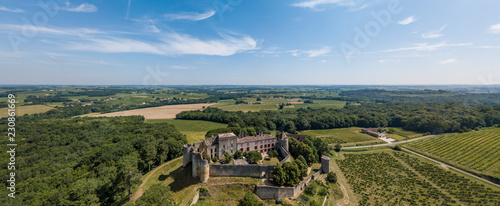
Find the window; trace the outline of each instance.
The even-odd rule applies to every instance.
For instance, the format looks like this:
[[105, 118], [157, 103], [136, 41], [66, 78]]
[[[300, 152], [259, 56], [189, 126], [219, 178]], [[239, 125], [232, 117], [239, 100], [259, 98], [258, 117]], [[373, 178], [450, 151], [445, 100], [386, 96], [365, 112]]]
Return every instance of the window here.
[[264, 141], [260, 141], [261, 145], [263, 142]]
[[268, 144], [268, 147], [270, 147], [270, 144]]
[[223, 145], [223, 149], [225, 149], [225, 145]]
[[255, 150], [257, 150], [257, 146], [255, 146]]
[[247, 143], [247, 146], [249, 146], [249, 143]]
[[275, 144], [273, 142], [272, 146], [273, 148]]
[[263, 153], [263, 150], [260, 150], [260, 153]]
[[247, 153], [249, 151], [249, 147], [247, 147]]
[[261, 150], [263, 147], [263, 145], [260, 145]]
[[243, 152], [243, 148], [242, 148], [239, 150]]

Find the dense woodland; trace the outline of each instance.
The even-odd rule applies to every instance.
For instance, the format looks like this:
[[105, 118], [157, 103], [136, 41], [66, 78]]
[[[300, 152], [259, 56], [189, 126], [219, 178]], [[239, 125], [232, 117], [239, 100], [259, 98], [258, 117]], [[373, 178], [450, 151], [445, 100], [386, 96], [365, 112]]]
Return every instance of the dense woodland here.
[[226, 111], [216, 108], [208, 108], [202, 111], [189, 111], [178, 114], [176, 118], [183, 119], [205, 120], [224, 123], [241, 127], [253, 127], [258, 132], [264, 132], [268, 130], [283, 130], [289, 132], [294, 133], [298, 130], [321, 129], [342, 128], [355, 126], [362, 127], [400, 127], [412, 131], [436, 133], [451, 132], [465, 132], [480, 127], [489, 126], [493, 126], [500, 123], [500, 105], [481, 105], [467, 106], [462, 104], [449, 102], [444, 104], [415, 104], [415, 105], [392, 103], [364, 103], [360, 105], [348, 105], [341, 109], [314, 109], [308, 108], [304, 109], [276, 111], [242, 112], [232, 112]]
[[[16, 196], [14, 200], [4, 195], [0, 196], [0, 201], [12, 205], [118, 205], [128, 199], [129, 190], [132, 186], [140, 184], [141, 173], [144, 174], [159, 164], [182, 155], [182, 146], [187, 142], [186, 137], [175, 129], [173, 125], [144, 123], [144, 118], [139, 116], [132, 117], [100, 118], [83, 118], [40, 120], [35, 122], [22, 120], [18, 121], [18, 136], [23, 138], [18, 139], [16, 167]], [[8, 153], [3, 152], [0, 159], [2, 168], [7, 168]], [[1, 170], [1, 177], [8, 177], [7, 170]], [[2, 122], [0, 131], [4, 132], [6, 123]], [[8, 144], [5, 140], [2, 144]]]

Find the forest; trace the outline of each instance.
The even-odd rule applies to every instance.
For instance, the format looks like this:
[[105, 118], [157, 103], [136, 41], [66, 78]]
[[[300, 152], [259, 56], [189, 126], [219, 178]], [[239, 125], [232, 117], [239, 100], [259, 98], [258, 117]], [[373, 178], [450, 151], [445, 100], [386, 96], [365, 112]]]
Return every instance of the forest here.
[[[9, 205], [119, 205], [128, 199], [130, 189], [135, 185], [140, 184], [141, 175], [166, 161], [173, 159], [182, 155], [182, 147], [187, 141], [185, 136], [176, 130], [173, 125], [162, 123], [153, 124], [145, 123], [143, 116], [131, 116], [133, 117], [56, 119], [33, 121], [18, 120], [18, 140], [16, 165], [19, 166], [16, 170], [16, 199], [9, 198], [5, 195], [0, 196], [0, 201]], [[3, 152], [0, 156], [1, 165], [7, 165], [8, 153]], [[3, 177], [8, 177], [7, 170], [0, 170]], [[6, 124], [2, 124], [0, 131], [7, 131]], [[1, 143], [7, 144], [6, 140]]]
[[320, 109], [302, 108], [295, 110], [265, 111], [253, 112], [232, 112], [210, 107], [202, 111], [186, 111], [178, 114], [177, 118], [181, 119], [204, 120], [229, 124], [232, 125], [237, 125], [242, 128], [248, 127], [252, 127], [258, 132], [265, 132], [269, 130], [281, 130], [294, 133], [299, 130], [320, 129], [345, 128], [354, 126], [361, 127], [401, 127], [407, 130], [425, 133], [429, 132], [434, 134], [446, 132], [464, 132], [472, 130], [479, 127], [486, 127], [493, 126], [500, 123], [500, 105], [477, 105], [469, 106], [458, 103], [451, 102], [442, 104], [412, 104], [386, 103], [363, 103], [359, 105], [350, 104], [341, 109]]

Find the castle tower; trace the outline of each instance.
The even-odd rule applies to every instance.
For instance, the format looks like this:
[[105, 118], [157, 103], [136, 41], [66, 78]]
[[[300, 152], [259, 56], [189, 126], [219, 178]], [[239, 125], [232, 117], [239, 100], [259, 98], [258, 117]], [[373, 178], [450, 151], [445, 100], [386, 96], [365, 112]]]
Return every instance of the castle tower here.
[[288, 151], [289, 151], [288, 142], [289, 144], [288, 139], [284, 131], [283, 130], [279, 138], [280, 146], [284, 148]]
[[325, 173], [329, 173], [330, 171], [330, 158], [326, 156], [322, 156], [321, 159], [321, 168], [324, 174]]

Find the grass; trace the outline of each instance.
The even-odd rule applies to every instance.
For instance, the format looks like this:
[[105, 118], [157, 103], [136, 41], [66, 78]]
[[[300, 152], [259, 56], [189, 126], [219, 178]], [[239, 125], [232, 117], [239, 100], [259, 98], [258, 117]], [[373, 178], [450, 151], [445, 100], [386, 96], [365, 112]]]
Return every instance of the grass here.
[[342, 101], [332, 100], [314, 100], [314, 104], [303, 104], [303, 102], [299, 102], [299, 99], [268, 98], [263, 98], [259, 102], [264, 104], [257, 104], [256, 98], [244, 98], [243, 101], [248, 102], [254, 104], [240, 104], [236, 105], [234, 100], [220, 100], [217, 104], [213, 106], [226, 111], [239, 111], [250, 112], [248, 111], [254, 112], [262, 110], [279, 110], [279, 103], [291, 103], [291, 106], [286, 106], [284, 110], [291, 109], [296, 109], [309, 107], [312, 108], [340, 108], [344, 107], [346, 102]]
[[500, 128], [484, 128], [478, 131], [473, 131], [465, 133], [455, 134], [447, 134], [412, 142], [402, 146], [439, 160], [461, 168], [475, 173], [494, 177], [500, 179]]
[[267, 165], [277, 165], [275, 164], [279, 163], [278, 157], [277, 159], [276, 157], [270, 158], [266, 157], [263, 161], [262, 164]]
[[322, 138], [330, 144], [342, 143], [341, 144], [357, 142], [383, 142], [376, 138], [366, 134], [361, 133], [361, 128], [357, 127], [352, 127], [348, 128], [333, 129], [319, 130], [309, 130], [300, 132], [298, 133]]
[[415, 132], [403, 130], [402, 128], [392, 127], [388, 128], [386, 128], [392, 131], [392, 134], [388, 134], [387, 136], [397, 140], [411, 139], [423, 136], [423, 135], [424, 134]]
[[187, 139], [189, 143], [193, 143], [202, 141], [205, 137], [205, 134], [210, 130], [219, 128], [223, 128], [227, 127], [227, 124], [217, 123], [208, 121], [196, 120], [190, 120], [168, 119], [163, 119], [161, 120], [146, 120], [147, 123], [166, 123], [173, 124], [177, 130], [186, 135]]
[[[31, 105], [27, 106], [16, 106], [15, 111], [16, 109], [16, 116], [21, 116], [27, 114], [43, 113], [48, 111], [54, 109], [53, 107], [42, 105]], [[7, 117], [8, 117], [8, 109], [10, 108], [1, 108], [0, 111], [0, 118]]]
[[227, 127], [227, 124], [217, 123], [208, 121], [196, 120], [190, 120], [170, 119], [165, 119], [161, 120], [146, 120], [147, 123], [166, 123], [173, 124], [176, 128], [176, 129], [180, 131], [199, 132], [205, 132], [209, 130], [220, 128], [224, 128]]

